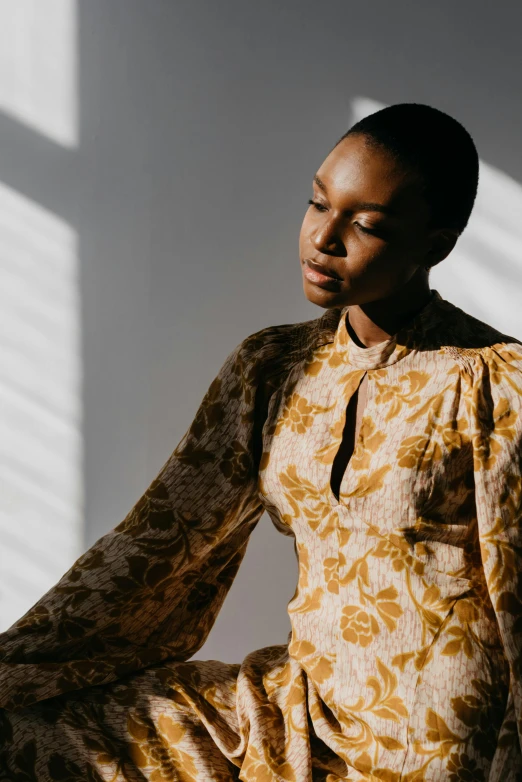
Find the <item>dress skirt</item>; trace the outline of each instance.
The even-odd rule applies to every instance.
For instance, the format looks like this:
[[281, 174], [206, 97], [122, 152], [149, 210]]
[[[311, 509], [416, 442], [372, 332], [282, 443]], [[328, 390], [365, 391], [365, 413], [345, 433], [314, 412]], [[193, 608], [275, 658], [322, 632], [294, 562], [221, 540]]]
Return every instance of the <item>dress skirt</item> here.
[[289, 657], [286, 645], [272, 645], [249, 654], [241, 664], [225, 663], [217, 660], [174, 662], [155, 665], [110, 684], [55, 697], [9, 715], [8, 722], [0, 709], [0, 743], [4, 765], [0, 764], [0, 780], [15, 782], [45, 780], [104, 782], [175, 782], [179, 780], [186, 782], [271, 782], [277, 780], [289, 782], [339, 782], [360, 777], [347, 775], [347, 764], [316, 734], [307, 704], [309, 693], [314, 701], [319, 731], [327, 725], [320, 702], [299, 665]]

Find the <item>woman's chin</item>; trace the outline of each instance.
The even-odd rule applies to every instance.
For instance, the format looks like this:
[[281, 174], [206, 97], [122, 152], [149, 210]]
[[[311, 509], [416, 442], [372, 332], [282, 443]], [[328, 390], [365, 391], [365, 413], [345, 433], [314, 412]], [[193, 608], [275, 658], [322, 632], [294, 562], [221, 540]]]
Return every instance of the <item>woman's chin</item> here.
[[312, 303], [323, 308], [328, 308], [340, 306], [344, 306], [346, 297], [346, 291], [336, 290], [330, 290], [315, 284], [303, 277], [303, 290], [306, 298]]

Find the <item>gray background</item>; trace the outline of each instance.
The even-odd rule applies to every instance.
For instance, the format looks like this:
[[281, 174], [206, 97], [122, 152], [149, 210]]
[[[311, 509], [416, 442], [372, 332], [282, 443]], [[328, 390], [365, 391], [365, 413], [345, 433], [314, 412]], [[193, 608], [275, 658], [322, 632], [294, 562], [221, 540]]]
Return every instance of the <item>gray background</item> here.
[[[522, 105], [520, 94], [522, 5], [515, 2], [486, 3], [469, 0], [428, 2], [267, 0], [261, 2], [194, 0], [80, 0], [78, 8], [79, 147], [63, 152], [6, 114], [0, 114], [0, 180], [64, 218], [78, 234], [81, 279], [85, 512], [84, 548], [125, 517], [187, 429], [206, 389], [228, 353], [243, 337], [265, 326], [318, 317], [322, 312], [304, 298], [297, 252], [298, 235], [314, 173], [337, 138], [348, 128], [360, 97], [386, 104], [408, 101], [426, 102], [452, 114], [472, 132], [482, 160], [520, 184], [522, 180]], [[265, 515], [251, 537], [247, 555], [212, 633], [197, 657], [239, 661], [249, 650], [286, 641], [289, 625], [285, 608], [295, 589], [297, 571], [292, 540], [279, 534]], [[448, 276], [437, 287], [448, 299], [459, 299]], [[512, 241], [519, 241], [518, 214], [512, 213]], [[488, 253], [484, 267], [495, 268], [494, 256]]]

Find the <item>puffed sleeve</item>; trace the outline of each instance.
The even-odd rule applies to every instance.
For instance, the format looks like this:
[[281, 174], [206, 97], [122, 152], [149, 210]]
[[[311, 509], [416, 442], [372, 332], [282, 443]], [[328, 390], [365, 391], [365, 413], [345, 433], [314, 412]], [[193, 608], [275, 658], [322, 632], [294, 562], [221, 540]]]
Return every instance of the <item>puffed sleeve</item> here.
[[246, 550], [248, 539], [263, 512], [257, 486], [257, 473], [263, 417], [266, 401], [257, 357], [260, 340], [252, 334], [230, 353], [205, 395], [191, 425], [158, 474], [121, 523], [97, 541], [27, 613], [0, 636], [0, 707], [12, 711], [71, 690], [107, 683], [146, 666], [168, 659], [187, 660], [201, 647], [207, 637], [235, 577]]
[[514, 708], [513, 732], [517, 732], [522, 748], [522, 345], [515, 344], [485, 349], [477, 362], [472, 392], [472, 411], [474, 470], [478, 529], [482, 560], [488, 591], [497, 620], [505, 655], [510, 671], [510, 686], [509, 699]]

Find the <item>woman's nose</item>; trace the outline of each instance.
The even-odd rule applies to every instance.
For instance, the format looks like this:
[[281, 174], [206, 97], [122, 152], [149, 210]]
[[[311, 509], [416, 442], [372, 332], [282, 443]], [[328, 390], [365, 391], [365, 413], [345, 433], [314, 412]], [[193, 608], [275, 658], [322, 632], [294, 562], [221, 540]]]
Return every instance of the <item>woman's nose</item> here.
[[333, 224], [332, 221], [327, 221], [316, 230], [312, 237], [312, 243], [317, 250], [324, 253], [330, 253], [337, 252], [342, 244]]

